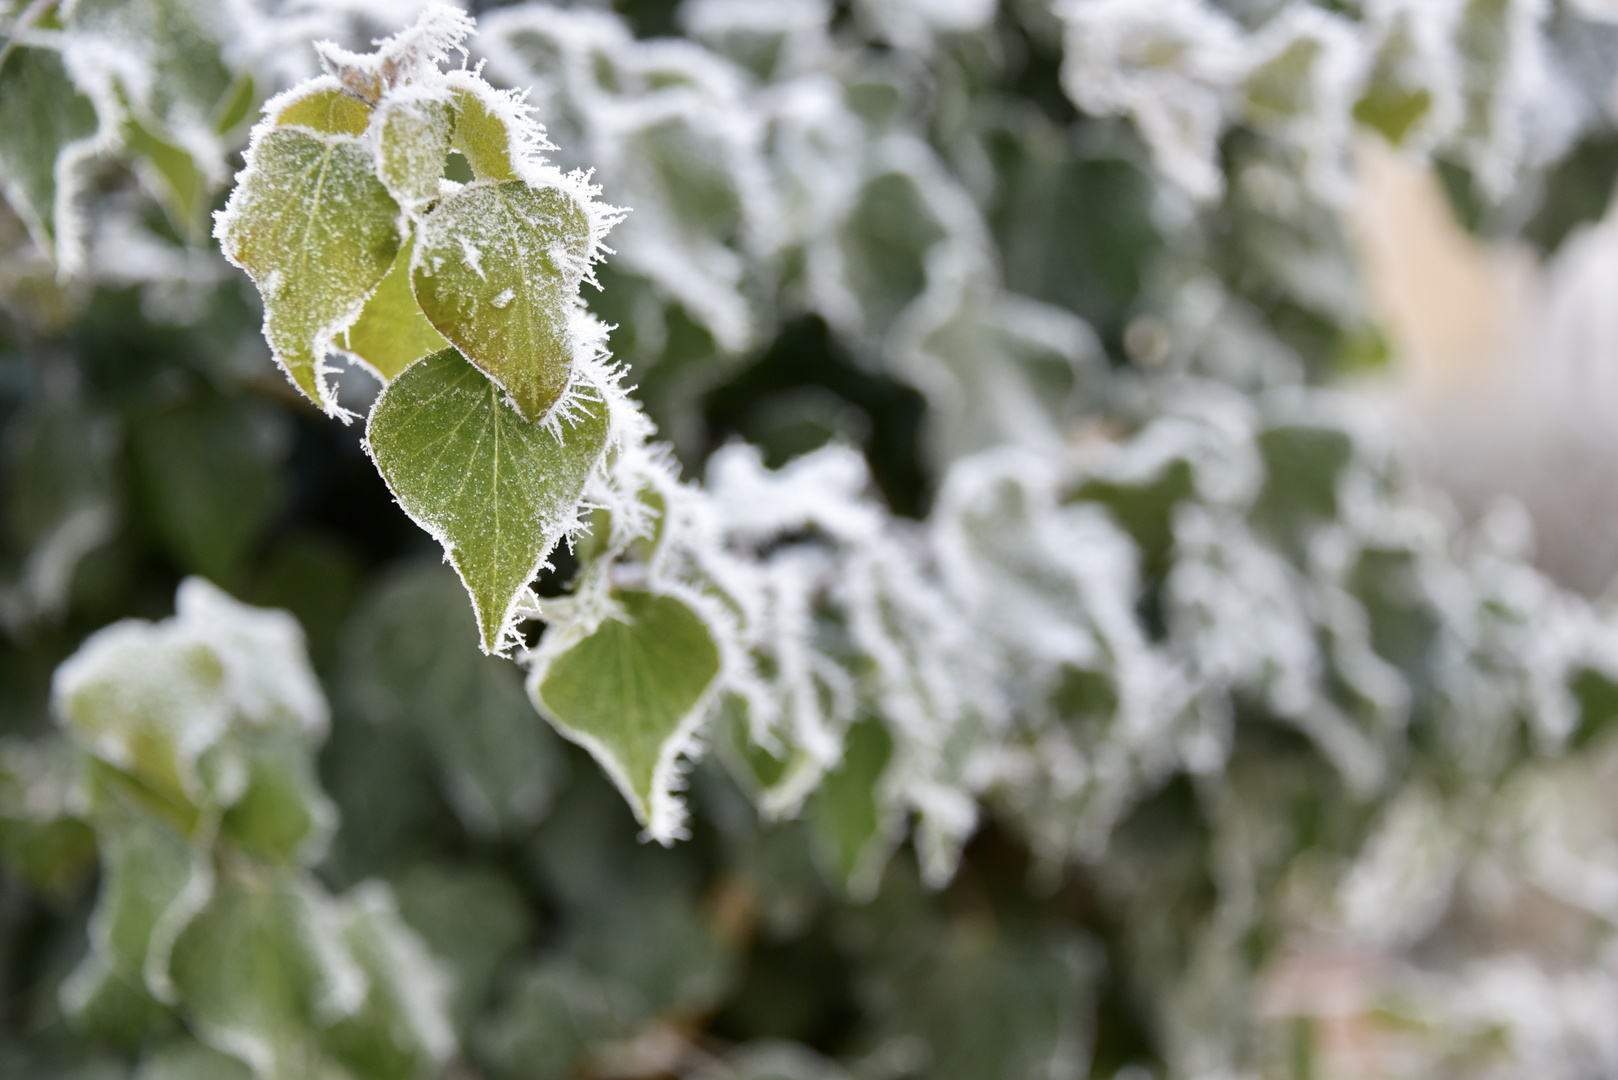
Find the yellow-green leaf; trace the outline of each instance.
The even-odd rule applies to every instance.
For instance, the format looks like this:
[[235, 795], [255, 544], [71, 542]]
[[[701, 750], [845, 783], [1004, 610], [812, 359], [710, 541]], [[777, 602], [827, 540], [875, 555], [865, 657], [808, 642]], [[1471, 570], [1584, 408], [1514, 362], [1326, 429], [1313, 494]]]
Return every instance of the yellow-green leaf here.
[[400, 244], [397, 204], [375, 174], [371, 153], [360, 141], [342, 135], [319, 136], [295, 126], [263, 130], [247, 153], [247, 164], [216, 229], [226, 256], [247, 271], [259, 287], [265, 306], [264, 335], [294, 384], [331, 414], [338, 410], [322, 379], [324, 355], [336, 332], [354, 317], [393, 263]]
[[390, 381], [415, 360], [445, 348], [448, 344], [427, 319], [411, 290], [409, 266], [414, 246], [412, 239], [401, 248], [392, 266], [368, 301], [355, 325], [345, 333], [344, 347], [371, 366], [386, 381]]

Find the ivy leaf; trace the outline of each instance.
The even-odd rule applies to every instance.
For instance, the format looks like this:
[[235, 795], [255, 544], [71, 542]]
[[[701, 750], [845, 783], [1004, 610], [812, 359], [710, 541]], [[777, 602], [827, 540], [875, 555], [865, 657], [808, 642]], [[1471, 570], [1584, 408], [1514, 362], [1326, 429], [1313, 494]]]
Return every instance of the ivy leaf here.
[[216, 234], [228, 259], [248, 272], [260, 289], [265, 305], [264, 335], [295, 385], [330, 414], [339, 412], [323, 381], [322, 361], [335, 333], [359, 315], [362, 305], [393, 263], [401, 242], [397, 225], [399, 207], [376, 176], [371, 153], [358, 139], [337, 135], [320, 136], [295, 126], [261, 130], [247, 153], [247, 164], [224, 212], [217, 219]]
[[169, 943], [208, 896], [213, 881], [205, 856], [174, 831], [160, 823], [129, 814], [104, 824], [99, 834], [104, 865], [102, 883], [89, 929], [92, 949], [63, 985], [61, 997], [64, 1010], [80, 1027], [133, 1043], [164, 1011], [148, 989], [151, 974], [162, 978]]
[[333, 905], [298, 878], [224, 884], [175, 942], [168, 971], [196, 1034], [211, 1045], [245, 1058], [258, 1075], [269, 1077], [322, 1075], [308, 1066], [323, 1057], [316, 1042], [315, 1030], [355, 1012], [366, 998], [366, 978], [344, 945]]
[[455, 124], [455, 112], [449, 103], [432, 96], [406, 92], [384, 100], [375, 118], [378, 174], [400, 205], [413, 210], [439, 197], [438, 181], [442, 176]]
[[362, 1007], [332, 1026], [324, 1041], [329, 1050], [362, 1077], [401, 1077], [434, 1075], [455, 1047], [456, 1040], [448, 1012], [449, 986], [447, 977], [419, 937], [402, 919], [390, 887], [372, 880], [355, 888], [340, 901], [342, 939], [367, 977], [368, 989]]
[[580, 397], [577, 419], [542, 425], [526, 421], [502, 402], [499, 389], [452, 348], [410, 366], [377, 398], [366, 433], [369, 452], [405, 512], [442, 544], [473, 600], [485, 653], [506, 647], [518, 602], [550, 551], [574, 521], [583, 487], [606, 449], [610, 428], [605, 400]]
[[413, 238], [401, 248], [392, 266], [366, 304], [357, 322], [345, 334], [343, 346], [373, 368], [384, 381], [390, 381], [415, 360], [445, 348], [449, 344], [426, 319], [410, 287], [410, 262], [414, 246]]
[[5, 194], [41, 248], [60, 260], [71, 252], [58, 251], [58, 242], [70, 210], [72, 193], [59, 186], [80, 161], [93, 152], [99, 125], [93, 104], [73, 84], [58, 52], [44, 47], [12, 46], [0, 64], [0, 172]]
[[620, 613], [608, 617], [587, 636], [559, 652], [543, 655], [530, 676], [529, 689], [537, 708], [567, 737], [585, 747], [610, 775], [651, 837], [667, 843], [679, 834], [679, 808], [672, 793], [676, 762], [701, 714], [707, 693], [721, 667], [718, 648], [701, 618], [679, 599], [640, 591], [624, 591], [613, 594]]
[[412, 277], [416, 297], [430, 322], [474, 364], [507, 391], [521, 416], [537, 420], [559, 399], [568, 384], [572, 352], [569, 325], [588, 260], [591, 230], [588, 212], [572, 194], [555, 187], [535, 188], [519, 181], [474, 184], [446, 198], [422, 221]]
[[237, 757], [245, 774], [245, 787], [240, 797], [225, 812], [220, 823], [223, 834], [250, 856], [272, 864], [309, 863], [322, 853], [336, 822], [337, 812], [318, 784], [311, 750], [301, 733], [273, 729], [236, 733], [229, 748]]

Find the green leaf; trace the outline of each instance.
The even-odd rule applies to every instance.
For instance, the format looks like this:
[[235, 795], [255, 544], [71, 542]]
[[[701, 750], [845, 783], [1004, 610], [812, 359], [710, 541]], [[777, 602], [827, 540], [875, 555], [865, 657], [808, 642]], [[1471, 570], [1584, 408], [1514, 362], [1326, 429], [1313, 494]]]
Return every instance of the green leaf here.
[[8, 739], [0, 740], [0, 866], [52, 897], [67, 898], [83, 881], [97, 860], [94, 830], [80, 817], [74, 794], [76, 752], [64, 738], [50, 737], [32, 742]]
[[490, 108], [484, 88], [454, 87], [452, 91], [455, 114], [455, 127], [451, 147], [465, 156], [476, 178], [497, 181], [517, 180], [518, 176], [513, 166], [510, 146], [511, 136], [505, 121]]
[[295, 126], [304, 127], [321, 134], [362, 135], [369, 126], [372, 110], [369, 105], [335, 88], [325, 88], [314, 91], [283, 106], [271, 121], [277, 126]]
[[[75, 0], [68, 8], [66, 47], [70, 54], [83, 41], [102, 56], [86, 51], [86, 60], [101, 59], [99, 76], [115, 82], [144, 127], [160, 138], [185, 145], [198, 143], [215, 129], [215, 117], [234, 86], [235, 77], [223, 57], [223, 26], [210, 0]], [[118, 49], [133, 61], [132, 67], [108, 66], [103, 58], [107, 49]], [[140, 79], [125, 75], [132, 68], [141, 72]]]
[[323, 382], [323, 360], [335, 334], [359, 315], [363, 303], [390, 268], [401, 244], [398, 228], [399, 207], [376, 176], [371, 152], [360, 140], [338, 135], [319, 136], [295, 127], [259, 129], [225, 211], [218, 218], [216, 232], [227, 257], [247, 271], [259, 287], [265, 306], [264, 333], [275, 355], [296, 386], [331, 415], [339, 409]]
[[622, 615], [609, 616], [590, 634], [557, 655], [548, 656], [535, 667], [528, 686], [537, 708], [566, 736], [588, 749], [612, 778], [652, 837], [666, 842], [677, 834], [679, 811], [671, 791], [677, 758], [701, 714], [700, 707], [721, 666], [719, 651], [702, 619], [679, 599], [635, 590], [613, 594]]
[[874, 895], [889, 857], [902, 832], [903, 820], [883, 805], [879, 785], [893, 754], [893, 741], [882, 721], [869, 717], [853, 724], [845, 737], [843, 758], [837, 767], [827, 772], [813, 798], [812, 811], [821, 864], [835, 884], [856, 900], [867, 900]]
[[503, 650], [524, 591], [575, 516], [583, 487], [606, 449], [610, 428], [605, 400], [580, 398], [578, 420], [543, 425], [526, 421], [501, 401], [499, 389], [451, 348], [414, 364], [393, 381], [376, 400], [367, 429], [368, 450], [404, 510], [443, 545], [472, 599], [485, 652]]
[[344, 946], [332, 905], [299, 877], [289, 876], [252, 882], [242, 881], [222, 885], [208, 905], [188, 925], [174, 945], [168, 971], [194, 1032], [206, 1042], [244, 1057], [260, 1077], [291, 1080], [323, 1075], [317, 1030], [354, 1013], [364, 1001], [367, 980]]
[[207, 800], [209, 784], [198, 768], [197, 757], [224, 733], [219, 699], [226, 672], [217, 653], [200, 642], [167, 642], [145, 624], [127, 622], [106, 628], [57, 671], [54, 710], [76, 743], [108, 766], [108, 771], [131, 779], [146, 810], [166, 812], [176, 826], [189, 829], [195, 822], [195, 808]]
[[150, 990], [154, 977], [162, 988], [169, 944], [208, 897], [213, 879], [205, 856], [176, 832], [159, 822], [119, 813], [99, 830], [104, 874], [90, 926], [91, 951], [64, 983], [61, 994], [64, 1011], [81, 1028], [106, 1034], [125, 1043], [137, 1043], [166, 1013]]
[[449, 344], [426, 318], [411, 289], [409, 268], [414, 246], [413, 238], [402, 246], [392, 266], [366, 304], [357, 323], [344, 334], [343, 346], [373, 368], [384, 381], [390, 381], [415, 360], [445, 348]]
[[519, 181], [474, 184], [448, 197], [422, 221], [412, 277], [416, 297], [430, 322], [468, 358], [506, 390], [524, 418], [539, 419], [560, 397], [568, 384], [572, 354], [569, 326], [589, 256], [591, 228], [587, 209], [571, 194], [557, 187], [533, 188]]
[[123, 137], [126, 148], [151, 167], [146, 176], [155, 176], [154, 186], [172, 225], [181, 236], [189, 238], [198, 227], [208, 194], [205, 178], [192, 157], [188, 152], [154, 133], [131, 116], [123, 124]]
[[438, 180], [442, 177], [455, 123], [455, 113], [449, 102], [433, 96], [405, 93], [384, 98], [375, 117], [378, 173], [392, 195], [402, 206], [413, 210], [439, 198]]
[[0, 175], [4, 180], [4, 192], [41, 247], [55, 258], [62, 216], [68, 209], [69, 193], [58, 189], [58, 181], [73, 167], [74, 159], [85, 156], [99, 128], [95, 108], [69, 78], [59, 52], [44, 47], [14, 46], [0, 65]]
[[342, 938], [367, 976], [368, 990], [360, 1009], [335, 1023], [323, 1039], [328, 1050], [362, 1077], [385, 1078], [433, 1075], [456, 1046], [447, 1006], [449, 994], [446, 977], [419, 937], [401, 918], [389, 886], [373, 881], [358, 886], [341, 901]]
[[241, 758], [247, 775], [245, 790], [223, 815], [220, 831], [249, 856], [273, 864], [308, 863], [320, 854], [336, 822], [336, 811], [320, 788], [310, 747], [301, 732], [279, 730], [238, 732], [230, 741], [228, 750]]
[[130, 1048], [138, 1047], [154, 1035], [176, 1026], [176, 1021], [169, 1009], [150, 995], [137, 978], [123, 975], [103, 952], [91, 951], [61, 986], [60, 999], [64, 1015], [75, 1031]]

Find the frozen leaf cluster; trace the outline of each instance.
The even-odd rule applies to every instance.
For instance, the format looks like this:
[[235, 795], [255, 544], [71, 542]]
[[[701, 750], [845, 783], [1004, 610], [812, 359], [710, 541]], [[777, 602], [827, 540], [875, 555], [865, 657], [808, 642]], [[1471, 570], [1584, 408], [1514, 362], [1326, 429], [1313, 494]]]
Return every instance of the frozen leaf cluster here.
[[438, 1067], [454, 1049], [441, 972], [414, 933], [404, 925], [389, 887], [374, 880], [335, 897], [306, 869], [323, 854], [337, 817], [314, 774], [314, 750], [327, 731], [328, 706], [306, 658], [302, 633], [290, 615], [243, 606], [199, 578], [181, 585], [173, 618], [155, 624], [131, 619], [95, 634], [55, 675], [53, 705], [79, 767], [55, 782], [67, 793], [47, 807], [38, 790], [49, 778], [17, 769], [22, 808], [38, 823], [53, 811], [56, 834], [30, 837], [31, 845], [68, 843], [64, 829], [90, 827], [103, 869], [87, 954], [61, 986], [61, 1007], [80, 1030], [137, 1047], [172, 1032], [150, 1068], [165, 1076], [175, 1056], [193, 1058], [212, 1075], [410, 1077]]

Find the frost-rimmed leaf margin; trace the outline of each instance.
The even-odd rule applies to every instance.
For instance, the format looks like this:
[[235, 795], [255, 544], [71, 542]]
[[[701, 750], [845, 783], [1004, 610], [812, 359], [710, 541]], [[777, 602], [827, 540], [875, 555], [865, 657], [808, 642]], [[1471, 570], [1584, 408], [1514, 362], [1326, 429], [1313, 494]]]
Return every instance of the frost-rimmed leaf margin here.
[[529, 670], [526, 686], [531, 703], [561, 735], [588, 750], [619, 790], [644, 829], [643, 837], [667, 846], [690, 835], [685, 825], [688, 810], [680, 797], [688, 764], [700, 758], [704, 746], [699, 737], [725, 682], [725, 652], [704, 614], [709, 605], [694, 591], [674, 584], [663, 589], [629, 588], [622, 589], [650, 602], [673, 601], [706, 633], [713, 650], [714, 669], [699, 693], [660, 742], [647, 789], [642, 792], [616, 749], [601, 738], [574, 725], [544, 698], [544, 686], [555, 666], [596, 635], [608, 622], [621, 622], [633, 629], [634, 618], [608, 585], [609, 574], [597, 574], [595, 587], [585, 589], [566, 606], [563, 618], [554, 620], [539, 647], [523, 659]]
[[[600, 485], [614, 455], [644, 438], [649, 425], [620, 384], [622, 370], [611, 364], [604, 346], [606, 327], [586, 313], [575, 311], [572, 337], [575, 349], [572, 376], [561, 398], [541, 420], [527, 422], [503, 396], [493, 407], [513, 410], [507, 422], [536, 425], [565, 448], [568, 432], [597, 408], [605, 408], [605, 438], [586, 469], [582, 492]], [[383, 465], [388, 450], [379, 451], [374, 423], [391, 402], [390, 393], [411, 370], [433, 359], [427, 356], [408, 366], [377, 398], [363, 445], [401, 509], [440, 544], [467, 591], [483, 635], [479, 645], [488, 655], [506, 655], [520, 643], [517, 624], [540, 613], [540, 603], [529, 585], [549, 565], [549, 557], [559, 542], [570, 542], [584, 528], [583, 513], [593, 507], [586, 496], [569, 501], [570, 509], [545, 527], [546, 542], [527, 566], [520, 586], [494, 610], [488, 610], [465, 569], [453, 557], [455, 540], [443, 526], [409, 504], [410, 495], [402, 491]]]

